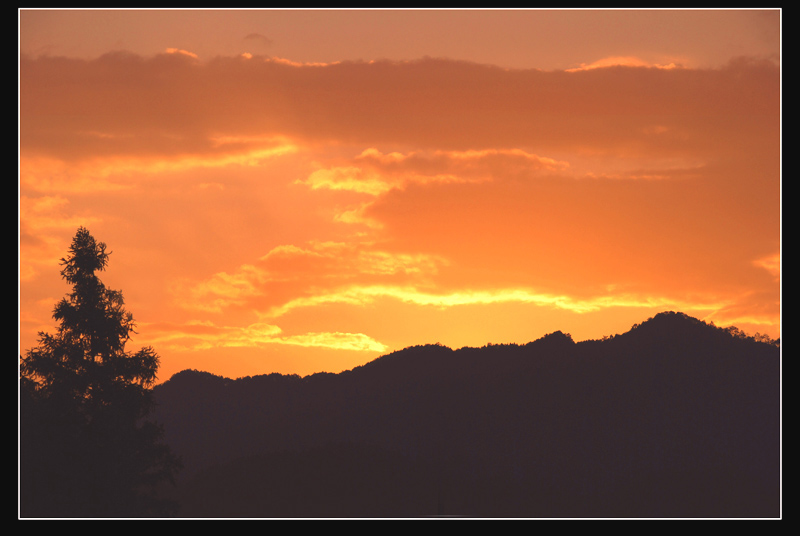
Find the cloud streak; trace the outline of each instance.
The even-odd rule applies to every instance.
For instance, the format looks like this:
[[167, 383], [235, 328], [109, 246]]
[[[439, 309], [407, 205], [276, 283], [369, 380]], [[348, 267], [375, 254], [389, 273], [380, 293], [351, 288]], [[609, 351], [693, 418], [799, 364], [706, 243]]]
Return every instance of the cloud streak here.
[[310, 174], [305, 180], [297, 179], [296, 184], [304, 184], [313, 189], [347, 190], [377, 196], [394, 189], [402, 189], [409, 184], [448, 183], [489, 181], [496, 177], [525, 175], [530, 176], [544, 172], [558, 172], [568, 168], [570, 164], [549, 158], [543, 158], [520, 149], [492, 149], [461, 151], [437, 151], [429, 153], [416, 153], [404, 154], [397, 152], [385, 154], [374, 148], [368, 148], [345, 165], [319, 169]]
[[174, 295], [177, 303], [184, 309], [211, 312], [222, 312], [226, 307], [251, 305], [265, 296], [269, 299], [292, 292], [303, 292], [359, 277], [369, 277], [385, 279], [410, 278], [423, 281], [437, 274], [440, 266], [447, 266], [447, 260], [437, 255], [390, 252], [374, 249], [372, 243], [311, 242], [305, 248], [289, 244], [277, 246], [261, 257], [256, 265], [249, 264], [241, 265], [234, 273], [220, 272], [205, 280], [197, 283], [183, 282], [175, 287]]
[[564, 295], [556, 295], [538, 292], [532, 289], [465, 290], [447, 293], [435, 293], [421, 291], [413, 287], [375, 286], [355, 286], [328, 293], [298, 298], [279, 306], [273, 307], [263, 316], [268, 319], [282, 316], [295, 309], [330, 304], [342, 304], [362, 306], [373, 304], [377, 299], [390, 298], [409, 304], [428, 307], [445, 308], [469, 305], [480, 305], [510, 303], [521, 303], [544, 307], [562, 309], [581, 314], [616, 307], [649, 308], [678, 308], [684, 310], [701, 310], [712, 311], [725, 307], [729, 302], [716, 300], [706, 301], [690, 301], [673, 299], [665, 297], [641, 296], [623, 294], [598, 296], [588, 299], [578, 299]]
[[573, 72], [612, 67], [640, 67], [660, 69], [670, 69], [681, 68], [680, 64], [673, 62], [665, 64], [648, 63], [640, 58], [633, 56], [614, 56], [601, 59], [589, 64], [584, 63], [575, 68], [565, 69], [566, 72]]
[[216, 348], [258, 348], [273, 344], [355, 351], [382, 352], [388, 347], [362, 333], [321, 332], [292, 335], [284, 335], [278, 326], [264, 323], [254, 323], [244, 327], [218, 326], [207, 322], [190, 322], [182, 325], [171, 323], [157, 323], [144, 325], [148, 332], [148, 340], [170, 351], [186, 352], [208, 350]]

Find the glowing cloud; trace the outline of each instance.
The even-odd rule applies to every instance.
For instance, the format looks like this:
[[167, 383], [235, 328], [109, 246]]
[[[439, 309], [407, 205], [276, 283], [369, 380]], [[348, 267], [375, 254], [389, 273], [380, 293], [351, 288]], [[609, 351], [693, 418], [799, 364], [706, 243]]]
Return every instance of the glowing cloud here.
[[72, 230], [98, 221], [98, 217], [86, 216], [68, 216], [64, 214], [64, 210], [71, 202], [66, 198], [59, 195], [53, 196], [42, 196], [36, 197], [20, 196], [20, 205], [21, 217], [28, 232], [34, 232], [46, 229], [67, 229]]
[[321, 332], [319, 333], [310, 333], [282, 338], [272, 341], [276, 343], [310, 347], [319, 347], [343, 350], [378, 352], [386, 351], [388, 347], [366, 335], [359, 333]]
[[114, 191], [131, 188], [126, 182], [128, 177], [134, 174], [154, 177], [162, 174], [179, 172], [192, 169], [209, 169], [233, 166], [254, 167], [262, 165], [266, 160], [298, 152], [299, 147], [286, 139], [278, 138], [255, 138], [215, 136], [208, 139], [208, 146], [205, 151], [198, 150], [193, 154], [166, 155], [150, 154], [143, 156], [114, 156], [89, 158], [72, 162], [49, 158], [21, 156], [21, 183], [35, 191], [56, 192]]
[[603, 68], [620, 66], [629, 67], [643, 67], [669, 70], [682, 67], [672, 62], [665, 64], [660, 64], [650, 63], [634, 56], [614, 56], [601, 59], [589, 64], [582, 63], [579, 67], [564, 70], [567, 72], [573, 72], [597, 69]]
[[20, 185], [30, 192], [59, 193], [92, 192], [113, 192], [127, 189], [131, 186], [113, 182], [107, 179], [99, 169], [88, 169], [82, 166], [66, 163], [59, 159], [40, 157], [29, 157], [22, 155], [20, 159]]
[[192, 58], [196, 59], [198, 58], [197, 54], [181, 49], [175, 48], [168, 48], [164, 51], [168, 54], [178, 54], [186, 56]]
[[[184, 309], [211, 312], [220, 312], [226, 307], [252, 304], [255, 298], [267, 297], [271, 293], [267, 289], [268, 285], [282, 294], [288, 292], [299, 292], [322, 284], [329, 285], [336, 281], [352, 280], [355, 276], [372, 276], [386, 278], [400, 277], [424, 280], [437, 274], [439, 267], [449, 263], [446, 259], [437, 255], [400, 253], [375, 250], [370, 242], [359, 243], [325, 242], [311, 241], [306, 248], [289, 244], [277, 246], [259, 258], [258, 265], [243, 265], [233, 273], [221, 272], [202, 282], [190, 284], [185, 280], [174, 287], [175, 302]], [[277, 283], [283, 284], [281, 289], [274, 288]]]
[[207, 321], [196, 321], [183, 324], [166, 323], [146, 324], [149, 340], [170, 351], [186, 351], [207, 350], [213, 348], [256, 348], [273, 344], [292, 345], [306, 347], [318, 347], [342, 350], [380, 352], [386, 350], [386, 346], [366, 335], [359, 333], [322, 332], [293, 335], [284, 335], [279, 327], [271, 324], [255, 323], [242, 328], [227, 326], [217, 326]]
[[383, 179], [377, 174], [365, 172], [360, 167], [337, 167], [328, 169], [319, 169], [310, 174], [308, 178], [304, 180], [297, 179], [296, 184], [304, 184], [315, 190], [319, 189], [346, 190], [373, 195], [379, 195], [397, 186]]
[[497, 177], [544, 172], [558, 172], [569, 168], [569, 163], [539, 156], [520, 149], [492, 149], [461, 151], [412, 152], [408, 154], [393, 152], [385, 154], [374, 148], [367, 148], [346, 165], [319, 169], [313, 172], [304, 180], [298, 179], [295, 184], [304, 184], [314, 189], [346, 190], [377, 196], [394, 189], [402, 189], [409, 184], [480, 182], [493, 180]]
[[361, 224], [373, 229], [379, 229], [383, 228], [383, 224], [377, 220], [366, 216], [365, 212], [371, 205], [371, 203], [362, 203], [354, 208], [350, 208], [340, 212], [334, 216], [334, 221], [350, 224]]
[[779, 252], [775, 254], [761, 259], [753, 261], [753, 264], [762, 268], [766, 270], [777, 280], [779, 280], [780, 276], [781, 261]]
[[608, 295], [587, 299], [577, 299], [567, 296], [542, 293], [527, 289], [467, 290], [442, 294], [423, 292], [413, 287], [376, 286], [355, 286], [328, 293], [294, 299], [282, 305], [271, 308], [265, 317], [279, 317], [296, 308], [338, 303], [361, 306], [371, 304], [378, 298], [392, 298], [408, 304], [446, 308], [467, 305], [479, 305], [515, 302], [562, 309], [578, 313], [585, 313], [613, 307], [627, 307], [648, 308], [659, 307], [698, 310], [717, 310], [729, 304], [723, 301], [699, 302], [689, 302], [662, 297], [619, 295]]
[[89, 215], [70, 214], [69, 208], [70, 200], [60, 195], [42, 196], [30, 196], [22, 195], [19, 200], [20, 216], [20, 249], [19, 276], [21, 281], [33, 281], [42, 270], [56, 265], [64, 253], [59, 238], [67, 231], [71, 232], [78, 227], [98, 223], [102, 218]]
[[[448, 264], [445, 259], [436, 255], [396, 253], [370, 249], [373, 244], [369, 242], [358, 242], [352, 243], [311, 241], [308, 248], [303, 248], [293, 245], [281, 245], [274, 248], [259, 260], [266, 261], [275, 261], [279, 259], [306, 258], [312, 261], [316, 259], [331, 259], [336, 261], [335, 265], [325, 264], [327, 277], [339, 274], [350, 274], [356, 272], [367, 274], [393, 274], [398, 272], [418, 274], [435, 274], [439, 265]], [[273, 272], [277, 272], [275, 264], [267, 264]]]
[[762, 292], [747, 292], [743, 297], [725, 307], [720, 308], [708, 314], [704, 320], [712, 321], [721, 326], [735, 326], [752, 334], [757, 331], [768, 331], [775, 334], [776, 338], [780, 336], [780, 301], [770, 293]]
[[273, 63], [295, 67], [324, 67], [332, 65], [336, 65], [341, 63], [337, 61], [328, 63], [324, 62], [298, 62], [294, 61], [284, 58], [273, 56], [264, 60], [271, 63]]
[[188, 285], [185, 281], [176, 285], [174, 292], [181, 306], [185, 308], [210, 312], [219, 312], [225, 307], [232, 305], [243, 304], [247, 298], [262, 295], [261, 285], [269, 277], [264, 270], [252, 265], [242, 265], [234, 275], [221, 271], [209, 279], [198, 284]]

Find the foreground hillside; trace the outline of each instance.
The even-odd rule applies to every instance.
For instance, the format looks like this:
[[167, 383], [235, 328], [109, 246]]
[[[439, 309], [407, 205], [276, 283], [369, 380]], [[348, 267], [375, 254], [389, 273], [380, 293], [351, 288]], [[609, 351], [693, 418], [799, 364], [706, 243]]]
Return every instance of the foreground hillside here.
[[348, 372], [301, 377], [275, 374], [231, 380], [196, 371], [183, 371], [156, 388], [159, 421], [165, 426], [167, 440], [186, 466], [175, 492], [185, 517], [418, 517], [432, 515], [464, 515], [472, 517], [778, 517], [780, 513], [780, 355], [778, 345], [746, 338], [678, 313], [662, 313], [621, 335], [598, 341], [575, 342], [560, 331], [525, 345], [500, 345], [454, 350], [438, 345], [418, 346], [392, 353]]

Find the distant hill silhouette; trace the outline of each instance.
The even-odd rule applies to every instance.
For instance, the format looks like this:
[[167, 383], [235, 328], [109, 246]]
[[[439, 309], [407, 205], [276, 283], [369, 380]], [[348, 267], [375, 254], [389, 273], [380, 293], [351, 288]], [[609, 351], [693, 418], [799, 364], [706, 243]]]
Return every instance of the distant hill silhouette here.
[[232, 380], [197, 371], [182, 371], [155, 389], [158, 421], [165, 426], [167, 443], [182, 457], [185, 468], [176, 493], [183, 517], [418, 517], [440, 515], [487, 517], [774, 517], [780, 516], [780, 351], [776, 341], [747, 337], [737, 330], [716, 328], [681, 313], [660, 313], [622, 335], [577, 343], [560, 331], [524, 345], [493, 345], [455, 350], [439, 345], [416, 346], [388, 354], [360, 367], [338, 374], [322, 373], [304, 377], [273, 374]]

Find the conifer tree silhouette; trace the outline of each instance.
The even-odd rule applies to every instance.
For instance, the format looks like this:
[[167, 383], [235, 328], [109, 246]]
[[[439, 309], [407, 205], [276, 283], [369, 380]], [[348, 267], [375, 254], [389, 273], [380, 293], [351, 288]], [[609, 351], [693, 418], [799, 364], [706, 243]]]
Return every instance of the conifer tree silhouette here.
[[123, 517], [168, 515], [175, 506], [154, 496], [155, 485], [174, 479], [181, 463], [161, 440], [164, 429], [146, 419], [153, 408], [152, 390], [160, 359], [150, 346], [133, 353], [124, 349], [135, 327], [132, 315], [125, 310], [121, 292], [107, 289], [95, 273], [106, 269], [109, 254], [104, 243], [96, 241], [86, 228], [80, 227], [74, 237], [67, 257], [61, 260], [62, 276], [74, 289], [56, 305], [53, 316], [60, 324], [55, 335], [39, 332], [39, 346], [27, 351], [20, 364], [20, 516], [25, 517]]

